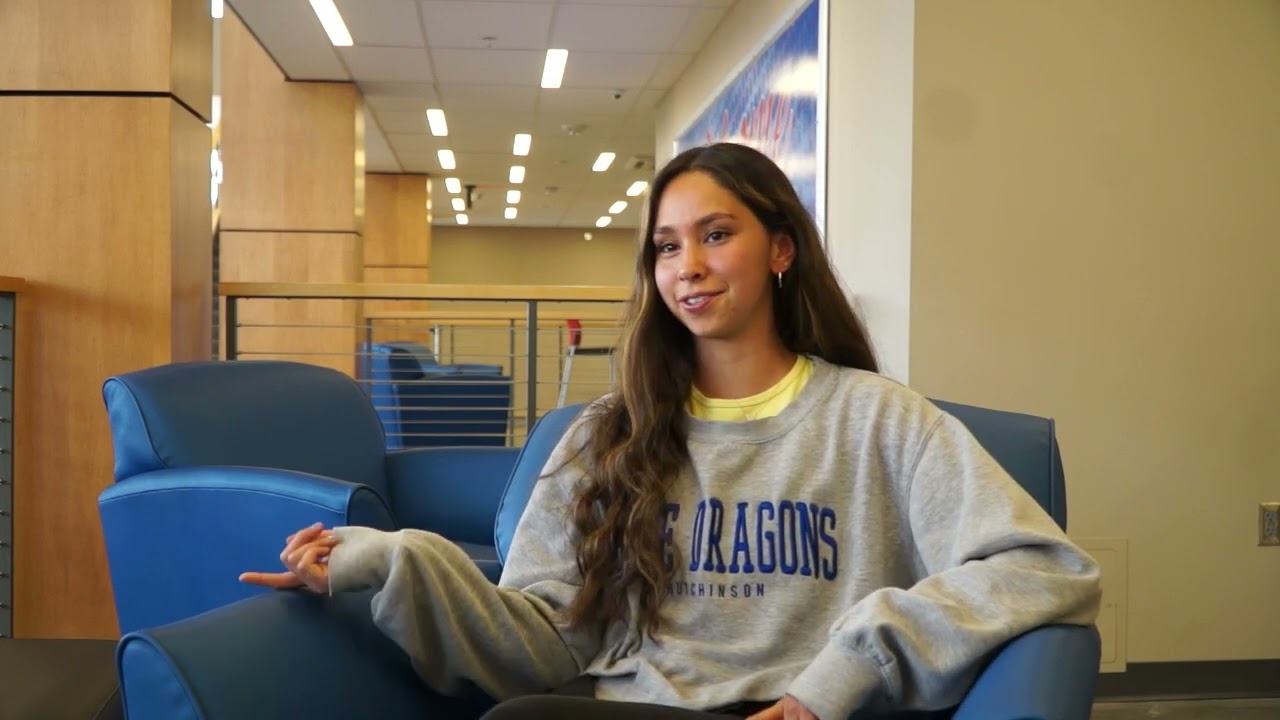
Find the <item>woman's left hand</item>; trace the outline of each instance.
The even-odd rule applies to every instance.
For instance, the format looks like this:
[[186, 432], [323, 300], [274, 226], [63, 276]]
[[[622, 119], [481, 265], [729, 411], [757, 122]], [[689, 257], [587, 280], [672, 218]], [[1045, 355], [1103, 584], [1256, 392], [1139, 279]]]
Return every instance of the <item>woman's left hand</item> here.
[[818, 720], [817, 716], [812, 713], [793, 696], [787, 695], [774, 705], [761, 712], [752, 716], [747, 720]]

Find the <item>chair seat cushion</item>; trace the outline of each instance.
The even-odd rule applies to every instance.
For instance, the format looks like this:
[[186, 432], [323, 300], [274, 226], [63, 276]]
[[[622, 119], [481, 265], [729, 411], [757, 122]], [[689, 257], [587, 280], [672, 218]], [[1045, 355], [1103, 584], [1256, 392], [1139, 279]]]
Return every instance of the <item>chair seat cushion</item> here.
[[494, 544], [486, 544], [466, 542], [457, 542], [456, 544], [463, 549], [490, 581], [496, 584], [501, 576], [502, 565], [498, 557]]

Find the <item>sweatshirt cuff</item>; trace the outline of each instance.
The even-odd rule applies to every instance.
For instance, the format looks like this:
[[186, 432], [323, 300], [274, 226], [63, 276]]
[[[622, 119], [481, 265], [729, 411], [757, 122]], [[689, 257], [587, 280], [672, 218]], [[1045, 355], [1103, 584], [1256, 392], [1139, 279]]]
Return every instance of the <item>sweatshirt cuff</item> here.
[[345, 526], [333, 528], [333, 533], [339, 540], [330, 554], [328, 563], [330, 594], [367, 588], [381, 588], [386, 582], [393, 554], [399, 543], [397, 534], [366, 527]]
[[869, 702], [876, 691], [882, 686], [883, 678], [879, 668], [872, 658], [829, 642], [790, 685], [787, 692], [794, 697], [820, 720], [845, 720]]

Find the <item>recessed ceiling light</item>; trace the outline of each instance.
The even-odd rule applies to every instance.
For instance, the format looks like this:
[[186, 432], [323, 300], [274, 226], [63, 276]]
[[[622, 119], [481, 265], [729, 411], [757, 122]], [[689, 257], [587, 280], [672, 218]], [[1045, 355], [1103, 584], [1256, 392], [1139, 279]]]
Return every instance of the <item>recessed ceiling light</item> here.
[[456, 221], [458, 225], [466, 225], [469, 223], [469, 219], [467, 215], [461, 213], [456, 215]]
[[617, 214], [625, 210], [627, 206], [627, 202], [622, 200], [614, 202], [609, 209], [609, 214]]
[[464, 200], [460, 197], [456, 197], [452, 199], [452, 205], [453, 209], [457, 212], [462, 212], [466, 210], [466, 205]]
[[548, 49], [541, 82], [541, 87], [545, 89], [554, 89], [560, 87], [567, 62], [568, 51], [564, 49]]
[[509, 181], [514, 184], [519, 184], [523, 182], [525, 177], [525, 170], [524, 166], [512, 166], [510, 170]]
[[426, 110], [427, 119], [432, 135], [439, 137], [448, 136], [448, 130], [445, 115], [442, 109], [434, 108]]
[[508, 190], [506, 198], [508, 204], [514, 205], [519, 203], [521, 198], [521, 192], [518, 190]]
[[353, 43], [351, 36], [339, 12], [335, 6], [333, 0], [310, 0], [311, 5], [329, 38], [334, 46], [351, 47]]
[[447, 149], [442, 149], [438, 151], [439, 164], [443, 170], [452, 170], [456, 169], [456, 160], [452, 151]]
[[634, 197], [640, 195], [647, 189], [648, 185], [647, 181], [636, 181], [627, 189], [626, 194], [627, 196]]
[[504, 217], [509, 220], [514, 220], [517, 216], [517, 208], [513, 207], [507, 207], [504, 212]]
[[531, 145], [531, 134], [522, 133], [515, 135], [513, 146], [513, 154], [517, 156], [526, 156], [529, 154]]
[[610, 167], [616, 156], [614, 152], [602, 152], [598, 157], [592, 167], [593, 171], [600, 172], [606, 171]]
[[596, 227], [602, 228], [607, 226], [611, 223], [612, 219], [610, 216], [602, 216], [595, 223]]
[[445, 185], [448, 192], [454, 194], [458, 194], [462, 192], [461, 184], [458, 178], [454, 177], [449, 177], [445, 179]]

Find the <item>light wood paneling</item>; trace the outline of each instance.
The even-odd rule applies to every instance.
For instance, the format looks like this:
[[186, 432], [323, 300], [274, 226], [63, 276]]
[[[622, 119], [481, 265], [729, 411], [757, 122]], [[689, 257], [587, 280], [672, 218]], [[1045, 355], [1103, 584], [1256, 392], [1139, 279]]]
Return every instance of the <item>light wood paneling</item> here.
[[424, 175], [394, 174], [368, 174], [366, 178], [365, 267], [430, 267], [430, 227], [427, 221], [428, 178]]
[[[354, 376], [356, 348], [361, 339], [357, 329], [360, 319], [360, 301], [320, 299], [316, 300], [241, 300], [238, 307], [239, 337], [238, 350], [242, 359], [285, 359], [330, 367]], [[221, 235], [220, 289], [231, 283], [267, 279], [286, 280], [301, 278], [322, 282], [348, 282], [359, 277], [363, 271], [360, 237], [352, 233], [256, 233], [223, 231]]]
[[221, 149], [225, 172], [220, 204], [223, 230], [361, 233], [364, 207], [363, 128], [362, 97], [354, 84], [289, 82], [229, 7], [221, 23], [220, 74], [222, 109]]
[[629, 288], [613, 286], [466, 285], [368, 283], [346, 282], [254, 282], [229, 280], [220, 284], [219, 292], [224, 296], [278, 297], [285, 298], [331, 298], [455, 300], [534, 301], [558, 303], [581, 302], [619, 302], [629, 298]]
[[0, 89], [19, 90], [174, 92], [208, 120], [212, 90], [212, 23], [207, 0], [111, 0], [3, 0], [0, 4]]
[[[14, 450], [24, 474], [15, 509], [15, 634], [27, 637], [114, 637], [118, 634], [96, 504], [97, 494], [113, 480], [112, 448], [101, 396], [101, 382], [110, 375], [191, 357], [176, 354], [200, 349], [195, 339], [174, 343], [172, 328], [203, 322], [196, 303], [172, 304], [171, 213], [175, 185], [207, 183], [207, 173], [186, 177], [191, 160], [169, 158], [175, 115], [172, 101], [165, 98], [0, 96], [0, 236], [0, 267], [28, 281], [22, 303], [26, 328], [20, 375], [24, 430]], [[179, 143], [197, 143], [198, 131], [184, 127]], [[196, 282], [183, 279], [183, 294], [196, 292]], [[197, 214], [192, 199], [182, 214]]]
[[[427, 312], [430, 304], [426, 301], [367, 300], [363, 302], [363, 322], [370, 327], [372, 342], [407, 341], [419, 342], [430, 345], [431, 339], [427, 324], [420, 320], [401, 317], [381, 319], [373, 323], [368, 319], [371, 313], [387, 313], [391, 314]], [[429, 279], [429, 270], [425, 267], [364, 267], [364, 278], [366, 282], [385, 283], [426, 283]], [[369, 246], [366, 235], [366, 253]]]
[[202, 121], [176, 103], [170, 103], [171, 123], [171, 258], [171, 322], [170, 331], [172, 355], [176, 358], [209, 359], [211, 353], [212, 315], [212, 234], [209, 222], [211, 211], [208, 174], [209, 162], [210, 130]]

